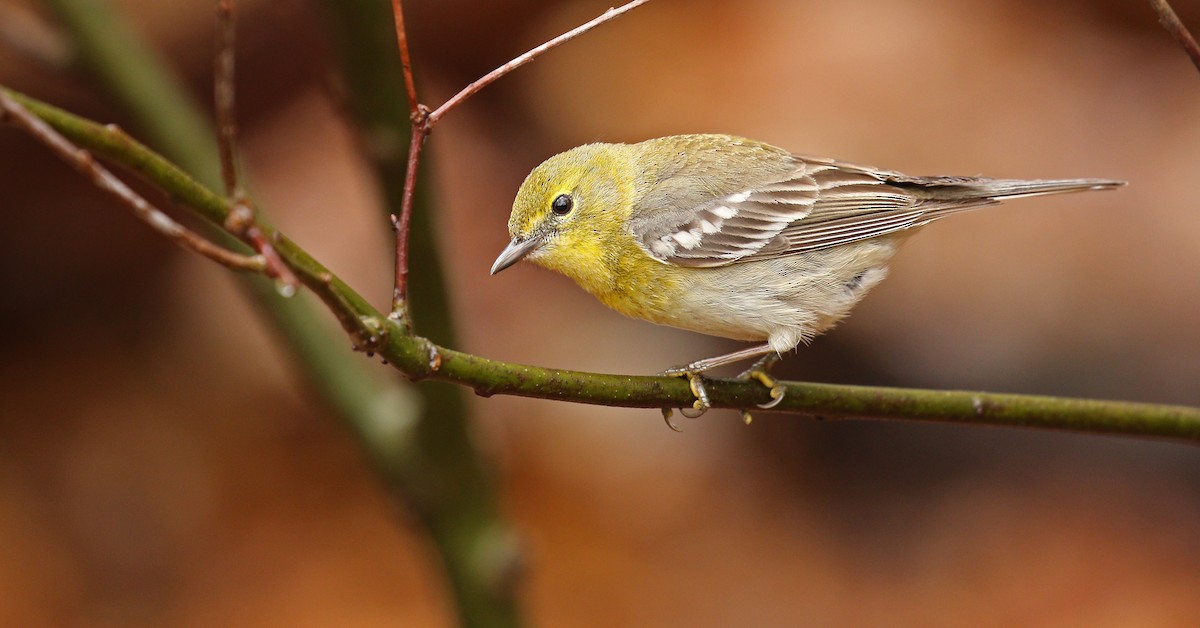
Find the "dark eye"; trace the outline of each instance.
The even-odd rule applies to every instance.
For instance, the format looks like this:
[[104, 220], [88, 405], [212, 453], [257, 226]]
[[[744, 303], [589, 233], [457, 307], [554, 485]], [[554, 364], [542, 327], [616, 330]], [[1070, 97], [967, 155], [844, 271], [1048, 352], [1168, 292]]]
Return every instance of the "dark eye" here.
[[561, 216], [569, 213], [573, 207], [573, 198], [568, 194], [559, 194], [552, 202], [551, 208], [554, 213]]

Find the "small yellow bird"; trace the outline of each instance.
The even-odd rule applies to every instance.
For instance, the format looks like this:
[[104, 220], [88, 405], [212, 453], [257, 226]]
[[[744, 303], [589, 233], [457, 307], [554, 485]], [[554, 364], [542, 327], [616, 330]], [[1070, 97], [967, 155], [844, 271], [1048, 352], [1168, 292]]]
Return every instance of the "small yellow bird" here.
[[699, 412], [709, 407], [700, 374], [710, 368], [755, 357], [764, 358], [747, 373], [770, 387], [776, 404], [783, 393], [764, 371], [779, 355], [831, 328], [887, 274], [887, 262], [910, 235], [936, 219], [1018, 197], [1115, 188], [1124, 182], [1104, 179], [1012, 180], [976, 177], [914, 176], [823, 158], [800, 156], [768, 144], [729, 135], [679, 135], [630, 144], [591, 143], [554, 155], [532, 171], [518, 190], [508, 224], [511, 241], [491, 266], [492, 275], [525, 258], [569, 277], [608, 306], [628, 316], [702, 333], [763, 344], [665, 371], [689, 378]]

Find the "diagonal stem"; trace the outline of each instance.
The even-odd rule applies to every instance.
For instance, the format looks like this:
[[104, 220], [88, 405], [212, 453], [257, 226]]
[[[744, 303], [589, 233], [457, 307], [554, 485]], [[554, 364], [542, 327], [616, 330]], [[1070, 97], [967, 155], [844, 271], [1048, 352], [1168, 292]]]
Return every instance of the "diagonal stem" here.
[[1198, 70], [1200, 70], [1200, 47], [1189, 31], [1182, 22], [1167, 0], [1151, 0], [1151, 4], [1158, 15], [1160, 24], [1172, 35], [1184, 50]]
[[434, 125], [451, 110], [476, 93], [505, 75], [526, 64], [552, 49], [565, 43], [648, 2], [650, 0], [633, 0], [619, 7], [608, 9], [605, 13], [518, 56], [471, 83], [429, 114], [430, 126]]
[[91, 153], [77, 146], [10, 96], [7, 92], [0, 90], [0, 119], [6, 119], [27, 132], [92, 181], [97, 187], [113, 196], [130, 208], [134, 215], [156, 231], [185, 248], [235, 270], [262, 272], [267, 268], [262, 256], [246, 256], [229, 251], [210, 242], [194, 232], [186, 228], [155, 207], [95, 160]]

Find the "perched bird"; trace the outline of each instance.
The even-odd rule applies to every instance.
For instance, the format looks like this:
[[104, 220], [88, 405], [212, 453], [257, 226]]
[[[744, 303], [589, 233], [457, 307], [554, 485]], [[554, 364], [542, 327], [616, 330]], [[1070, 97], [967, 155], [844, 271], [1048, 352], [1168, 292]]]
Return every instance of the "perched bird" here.
[[1099, 179], [1019, 180], [944, 176], [918, 177], [829, 159], [796, 155], [769, 144], [727, 135], [679, 135], [626, 144], [597, 143], [580, 146], [547, 159], [530, 173], [517, 192], [508, 226], [511, 240], [490, 269], [493, 275], [524, 258], [568, 276], [608, 306], [628, 316], [711, 335], [762, 343], [747, 349], [670, 369], [665, 374], [687, 376], [696, 395], [695, 410], [707, 410], [708, 398], [699, 374], [713, 367], [756, 357], [764, 358], [747, 373], [771, 388], [776, 403], [783, 392], [764, 371], [775, 358], [832, 327], [887, 274], [887, 262], [910, 235], [934, 220], [1018, 197], [1114, 188], [1124, 182]]

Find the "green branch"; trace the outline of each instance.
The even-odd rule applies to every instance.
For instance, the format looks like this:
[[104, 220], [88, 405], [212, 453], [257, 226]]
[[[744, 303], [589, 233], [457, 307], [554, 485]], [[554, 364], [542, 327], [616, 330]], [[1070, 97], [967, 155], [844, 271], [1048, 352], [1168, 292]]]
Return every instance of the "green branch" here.
[[[294, 243], [279, 235], [279, 251], [308, 287], [320, 296], [363, 350], [375, 352], [413, 379], [433, 379], [466, 385], [482, 395], [505, 394], [613, 406], [653, 408], [689, 406], [693, 399], [688, 385], [681, 378], [608, 375], [557, 370], [499, 362], [437, 346], [423, 337], [407, 335]], [[829, 418], [899, 419], [977, 425], [1011, 426], [1163, 438], [1200, 443], [1200, 409], [1190, 407], [994, 393], [922, 390], [785, 382], [787, 393], [775, 410]], [[21, 102], [72, 140], [120, 164], [132, 168], [181, 202], [219, 223], [229, 208], [225, 201], [137, 143], [113, 137], [113, 131], [14, 93]], [[740, 409], [768, 401], [767, 392], [762, 385], [734, 380], [713, 380], [708, 389], [714, 407]]]

